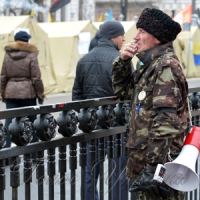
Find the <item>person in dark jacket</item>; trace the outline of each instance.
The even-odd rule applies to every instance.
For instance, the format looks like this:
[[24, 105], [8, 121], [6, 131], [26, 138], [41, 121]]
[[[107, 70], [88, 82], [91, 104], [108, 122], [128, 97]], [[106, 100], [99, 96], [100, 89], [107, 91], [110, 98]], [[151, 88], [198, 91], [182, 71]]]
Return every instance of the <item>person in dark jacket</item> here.
[[[76, 70], [76, 75], [72, 91], [72, 101], [81, 100], [104, 97], [113, 96], [114, 92], [112, 88], [112, 64], [116, 57], [120, 55], [119, 51], [122, 47], [124, 40], [125, 42], [124, 33], [124, 29], [120, 22], [116, 21], [107, 21], [101, 26], [100, 31], [101, 37], [98, 42], [98, 45], [82, 58], [78, 62]], [[87, 164], [86, 169], [86, 199], [91, 199], [91, 167], [88, 156]], [[124, 182], [125, 178], [125, 174], [123, 172], [120, 178], [123, 182], [122, 186], [121, 199], [123, 199], [124, 193], [125, 184]], [[98, 178], [99, 172], [99, 164], [95, 165], [96, 175], [96, 183]], [[121, 161], [121, 167], [124, 172], [125, 164], [126, 166], [124, 155]], [[113, 199], [116, 199], [116, 193], [114, 187]], [[96, 191], [96, 200], [98, 200], [97, 188]], [[89, 152], [89, 143], [87, 146], [87, 152]]]
[[109, 21], [104, 24], [100, 30], [101, 37], [98, 42], [98, 45], [82, 58], [79, 61], [76, 68], [76, 75], [72, 91], [72, 101], [79, 100], [83, 100], [87, 99], [105, 97], [109, 96], [113, 96], [114, 94], [112, 87], [112, 78], [111, 80], [112, 72], [112, 63], [116, 57], [120, 55], [119, 51], [122, 47], [124, 40], [125, 42], [124, 33], [124, 29], [119, 29], [124, 27], [117, 21]]
[[[2, 101], [6, 103], [6, 109], [16, 108], [20, 107], [29, 106], [33, 106], [37, 105], [36, 99], [38, 99], [38, 103], [42, 105], [44, 98], [44, 88], [43, 83], [41, 79], [41, 73], [39, 68], [37, 59], [38, 51], [36, 46], [32, 44], [28, 43], [28, 42], [31, 37], [27, 32], [23, 31], [18, 31], [14, 37], [15, 41], [5, 44], [4, 47], [5, 51], [6, 51], [2, 67], [1, 74], [1, 91]], [[6, 144], [4, 147], [11, 147], [10, 134], [7, 134]], [[12, 119], [6, 119], [5, 126], [8, 131], [8, 127]], [[36, 116], [29, 116], [30, 121], [34, 121]], [[39, 140], [33, 135], [32, 142]]]

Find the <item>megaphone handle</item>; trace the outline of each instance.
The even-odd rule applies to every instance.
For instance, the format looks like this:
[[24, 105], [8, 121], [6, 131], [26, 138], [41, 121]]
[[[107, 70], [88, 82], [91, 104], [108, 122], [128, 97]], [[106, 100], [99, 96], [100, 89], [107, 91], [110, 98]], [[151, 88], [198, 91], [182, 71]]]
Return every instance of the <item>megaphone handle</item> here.
[[192, 118], [190, 106], [189, 102], [189, 98], [187, 97], [188, 108], [188, 112], [190, 123], [191, 128], [192, 126]]

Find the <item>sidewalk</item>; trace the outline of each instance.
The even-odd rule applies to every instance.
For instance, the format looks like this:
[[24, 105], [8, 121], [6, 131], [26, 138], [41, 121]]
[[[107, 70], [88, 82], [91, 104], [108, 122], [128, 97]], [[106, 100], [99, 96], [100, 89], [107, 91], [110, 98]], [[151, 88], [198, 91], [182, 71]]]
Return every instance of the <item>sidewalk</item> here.
[[[62, 93], [50, 94], [45, 95], [47, 96], [47, 98], [44, 103], [47, 104], [51, 103], [52, 101], [54, 104], [56, 99], [58, 103], [59, 102], [67, 102], [72, 101], [72, 93], [70, 92], [66, 93]], [[189, 88], [190, 87], [200, 87], [200, 77], [196, 78], [187, 78]]]
[[192, 87], [200, 87], [200, 77], [196, 78], [187, 78], [188, 83], [188, 87], [194, 88]]

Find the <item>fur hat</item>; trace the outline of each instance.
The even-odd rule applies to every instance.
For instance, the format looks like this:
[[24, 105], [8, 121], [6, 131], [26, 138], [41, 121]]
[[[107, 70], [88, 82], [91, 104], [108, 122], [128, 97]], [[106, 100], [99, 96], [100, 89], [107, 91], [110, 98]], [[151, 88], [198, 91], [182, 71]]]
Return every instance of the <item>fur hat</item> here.
[[119, 21], [107, 21], [105, 22], [101, 25], [100, 32], [102, 38], [111, 39], [124, 34], [125, 33], [124, 29], [122, 25]]
[[180, 24], [176, 22], [168, 15], [160, 10], [153, 8], [145, 8], [142, 12], [140, 16], [136, 25], [137, 28], [141, 28], [152, 35], [163, 43], [166, 43], [175, 40], [177, 35], [180, 33], [181, 29], [181, 28]]
[[31, 37], [27, 32], [23, 31], [20, 31], [16, 33], [14, 37], [15, 41], [19, 41], [28, 42]]

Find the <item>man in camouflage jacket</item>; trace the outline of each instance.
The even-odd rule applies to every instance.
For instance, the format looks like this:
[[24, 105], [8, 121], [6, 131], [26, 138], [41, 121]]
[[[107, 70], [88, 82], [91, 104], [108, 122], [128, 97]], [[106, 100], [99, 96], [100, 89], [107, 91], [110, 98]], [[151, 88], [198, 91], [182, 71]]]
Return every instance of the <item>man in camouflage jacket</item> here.
[[[146, 200], [159, 200], [161, 199], [180, 200], [184, 199], [184, 193], [173, 189], [169, 187], [164, 183], [160, 184], [152, 180], [157, 164], [162, 164], [168, 161], [170, 152], [177, 153], [181, 151], [184, 135], [187, 125], [186, 111], [188, 87], [187, 82], [177, 57], [174, 53], [172, 42], [181, 30], [180, 25], [160, 10], [145, 8], [136, 24], [138, 31], [134, 37], [135, 41], [126, 45], [122, 51], [120, 56], [116, 58], [113, 64], [113, 87], [116, 95], [121, 99], [131, 99], [131, 106], [129, 126], [129, 136], [126, 146], [129, 150], [126, 171], [126, 176], [131, 183], [129, 192], [136, 192], [137, 199]], [[137, 53], [138, 59], [144, 64], [139, 66], [137, 70], [132, 73], [129, 67], [132, 57]]]

